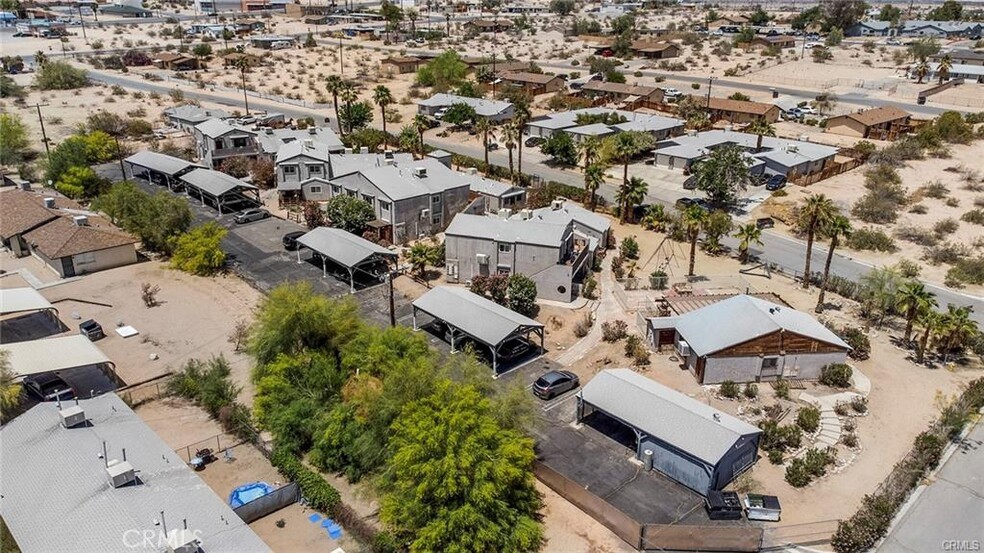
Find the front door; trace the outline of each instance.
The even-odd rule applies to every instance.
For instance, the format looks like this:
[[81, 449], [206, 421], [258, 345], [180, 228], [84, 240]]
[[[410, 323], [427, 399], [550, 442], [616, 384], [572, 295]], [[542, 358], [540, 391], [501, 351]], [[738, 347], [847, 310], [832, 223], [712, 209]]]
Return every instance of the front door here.
[[780, 374], [779, 361], [779, 357], [765, 357], [762, 361], [760, 376], [763, 381], [768, 380], [775, 380]]

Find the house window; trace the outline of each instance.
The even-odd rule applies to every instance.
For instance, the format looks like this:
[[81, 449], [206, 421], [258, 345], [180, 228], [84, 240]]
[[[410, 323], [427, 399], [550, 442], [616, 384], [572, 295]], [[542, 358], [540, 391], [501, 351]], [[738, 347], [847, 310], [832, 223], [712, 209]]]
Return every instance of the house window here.
[[75, 255], [73, 260], [74, 264], [79, 265], [94, 263], [96, 261], [96, 257], [94, 252], [86, 252]]
[[436, 206], [441, 204], [441, 196], [437, 195], [431, 197], [431, 202], [432, 206]]
[[432, 216], [432, 225], [437, 225], [439, 226], [441, 224], [442, 218], [440, 214], [439, 214]]
[[233, 147], [238, 148], [246, 147], [247, 145], [247, 140], [248, 139], [240, 137], [242, 138], [234, 138], [233, 141]]
[[501, 243], [499, 244], [498, 245], [498, 251], [501, 253], [507, 253], [511, 252], [512, 246], [511, 244], [505, 243]]
[[362, 198], [362, 199], [371, 205], [375, 204], [374, 203], [374, 197], [370, 195], [364, 194], [363, 193]]
[[775, 369], [778, 365], [778, 357], [769, 357], [763, 359], [762, 364], [762, 369]]
[[332, 191], [333, 195], [341, 195], [342, 191], [342, 190], [341, 186], [336, 185], [332, 185]]
[[380, 200], [379, 202], [379, 206], [382, 211], [389, 211], [391, 206], [390, 202], [388, 202]]
[[511, 269], [509, 266], [505, 266], [499, 265], [496, 270], [498, 274], [503, 275], [508, 275], [511, 273]]
[[310, 165], [309, 164], [308, 169], [309, 174], [314, 175], [321, 175], [322, 173], [322, 167], [319, 165]]
[[321, 194], [322, 192], [322, 186], [311, 186], [310, 185], [309, 190], [311, 194]]
[[297, 166], [290, 165], [287, 165], [283, 166], [283, 171], [285, 175], [296, 175], [297, 173]]

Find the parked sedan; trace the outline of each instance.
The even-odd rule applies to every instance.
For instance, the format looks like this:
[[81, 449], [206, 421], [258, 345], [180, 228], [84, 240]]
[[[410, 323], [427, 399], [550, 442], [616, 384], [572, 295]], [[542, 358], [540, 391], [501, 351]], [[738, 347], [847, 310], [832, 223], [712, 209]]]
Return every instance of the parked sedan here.
[[282, 239], [282, 243], [286, 251], [294, 251], [298, 249], [299, 245], [297, 239], [304, 235], [306, 233], [303, 231], [294, 231], [288, 233], [284, 235]]
[[537, 147], [541, 145], [545, 142], [544, 138], [538, 136], [534, 136], [526, 139], [524, 143], [525, 147]]
[[248, 209], [237, 214], [234, 219], [235, 223], [240, 224], [261, 220], [271, 216], [267, 210], [258, 208], [256, 209]]
[[771, 191], [776, 191], [780, 189], [785, 187], [787, 180], [785, 176], [781, 175], [773, 175], [769, 180], [766, 185], [766, 190]]
[[766, 229], [775, 227], [775, 222], [773, 218], [769, 217], [765, 217], [763, 218], [758, 218], [756, 221], [756, 227], [759, 229]]
[[571, 390], [576, 389], [579, 385], [579, 379], [577, 375], [569, 371], [563, 370], [557, 371], [549, 371], [534, 382], [532, 388], [533, 394], [540, 398], [548, 400], [556, 396]]
[[69, 400], [76, 397], [74, 389], [64, 381], [61, 377], [54, 373], [39, 373], [41, 374], [31, 375], [26, 377], [23, 382], [24, 389], [31, 395], [42, 401], [54, 401], [58, 399]]

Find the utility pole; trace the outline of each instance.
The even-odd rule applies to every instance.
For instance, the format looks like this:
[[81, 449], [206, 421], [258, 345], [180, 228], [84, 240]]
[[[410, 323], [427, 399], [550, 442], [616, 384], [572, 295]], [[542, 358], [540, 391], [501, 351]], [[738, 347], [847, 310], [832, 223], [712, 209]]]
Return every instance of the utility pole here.
[[389, 272], [389, 303], [390, 319], [391, 327], [396, 327], [395, 307], [394, 296], [394, 280], [396, 275], [395, 271], [391, 269]]
[[250, 114], [248, 103], [248, 95], [247, 93], [245, 76], [247, 63], [244, 58], [240, 67], [241, 71], [243, 91], [244, 95], [244, 99], [246, 115], [248, 117]]
[[341, 33], [338, 38], [339, 44], [339, 49], [338, 53], [339, 59], [339, 67], [340, 77], [344, 77], [343, 60], [343, 51], [342, 38]]
[[709, 77], [708, 84], [707, 97], [707, 101], [706, 106], [709, 111], [710, 108], [710, 104], [711, 92], [713, 81], [716, 77]]
[[115, 140], [117, 148], [117, 153], [121, 171], [122, 177], [124, 181], [126, 178], [126, 173], [124, 167], [123, 160], [122, 151], [118, 135], [114, 134], [113, 136]]
[[45, 107], [50, 104], [45, 104], [37, 103], [37, 104], [26, 106], [27, 107], [32, 107], [36, 108], [39, 120], [40, 127], [46, 151], [46, 154], [50, 162], [50, 151], [49, 142], [46, 133], [44, 125], [42, 116], [41, 107]]
[[82, 33], [84, 38], [85, 44], [88, 45], [89, 43], [86, 33], [85, 25], [83, 17], [81, 4], [78, 4], [78, 9], [80, 20]]

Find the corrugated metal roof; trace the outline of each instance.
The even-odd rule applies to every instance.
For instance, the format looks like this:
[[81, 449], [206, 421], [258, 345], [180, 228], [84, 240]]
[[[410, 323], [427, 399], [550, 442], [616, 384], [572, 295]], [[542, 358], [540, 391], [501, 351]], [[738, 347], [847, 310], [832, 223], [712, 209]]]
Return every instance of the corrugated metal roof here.
[[570, 225], [561, 225], [529, 220], [505, 220], [501, 218], [459, 213], [454, 218], [445, 231], [446, 236], [460, 236], [492, 240], [499, 242], [532, 244], [560, 248], [570, 230]]
[[256, 189], [257, 187], [242, 181], [219, 171], [199, 168], [179, 177], [183, 181], [187, 184], [205, 192], [210, 195], [217, 197], [238, 189]]
[[713, 465], [717, 463], [740, 438], [762, 433], [759, 429], [747, 423], [658, 383], [629, 369], [606, 369], [594, 376], [582, 390], [580, 396], [588, 403], [652, 436]]
[[731, 346], [782, 330], [848, 349], [848, 344], [808, 314], [748, 295], [742, 294], [682, 315], [677, 325], [677, 331], [697, 355], [709, 355]]
[[129, 163], [172, 176], [190, 167], [201, 167], [201, 166], [183, 159], [147, 150], [135, 153], [124, 160]]
[[80, 334], [70, 335], [1, 345], [0, 349], [6, 349], [9, 353], [8, 359], [15, 374], [21, 376], [107, 363], [112, 361], [88, 338]]
[[26, 287], [22, 288], [0, 289], [0, 315], [6, 315], [23, 312], [50, 309], [54, 308], [52, 304], [34, 288]]
[[355, 266], [376, 255], [393, 257], [397, 257], [396, 253], [369, 241], [338, 228], [324, 227], [319, 227], [297, 238], [298, 243], [335, 261], [350, 268]]
[[[156, 524], [164, 510], [168, 531], [181, 530], [185, 519], [189, 531], [196, 531], [205, 551], [213, 553], [268, 553], [270, 549], [188, 466], [185, 462], [114, 393], [79, 402], [92, 425], [67, 429], [62, 426], [57, 404], [52, 402], [41, 403], [7, 424], [0, 432], [3, 449], [0, 464], [4, 478], [0, 479], [0, 512], [21, 549], [26, 552], [65, 553], [81, 552], [122, 553], [163, 551], [166, 544], [155, 539], [164, 529]], [[138, 472], [139, 484], [115, 488], [109, 483], [104, 459], [100, 458], [105, 440], [109, 460], [122, 459], [122, 448], [126, 448], [126, 459]], [[142, 541], [144, 531], [155, 538], [147, 542]]]
[[489, 345], [497, 346], [523, 327], [543, 328], [542, 324], [462, 288], [440, 286], [432, 289], [413, 302], [413, 306], [447, 323], [477, 339]]
[[[550, 206], [536, 209], [532, 211], [533, 215], [531, 221], [565, 225], [572, 220], [576, 227], [585, 227], [600, 233], [607, 232], [611, 226], [610, 221], [603, 216], [582, 207], [569, 200], [564, 202], [560, 209], [554, 209]], [[522, 214], [515, 214], [510, 219], [522, 219]]]
[[506, 101], [489, 100], [442, 93], [432, 95], [430, 98], [418, 102], [418, 105], [433, 107], [448, 107], [454, 104], [459, 103], [465, 104], [472, 107], [477, 115], [485, 117], [494, 116], [501, 114], [509, 110], [513, 107], [511, 103]]
[[210, 119], [195, 126], [196, 129], [206, 137], [215, 138], [222, 136], [237, 129], [225, 121], [220, 119]]

